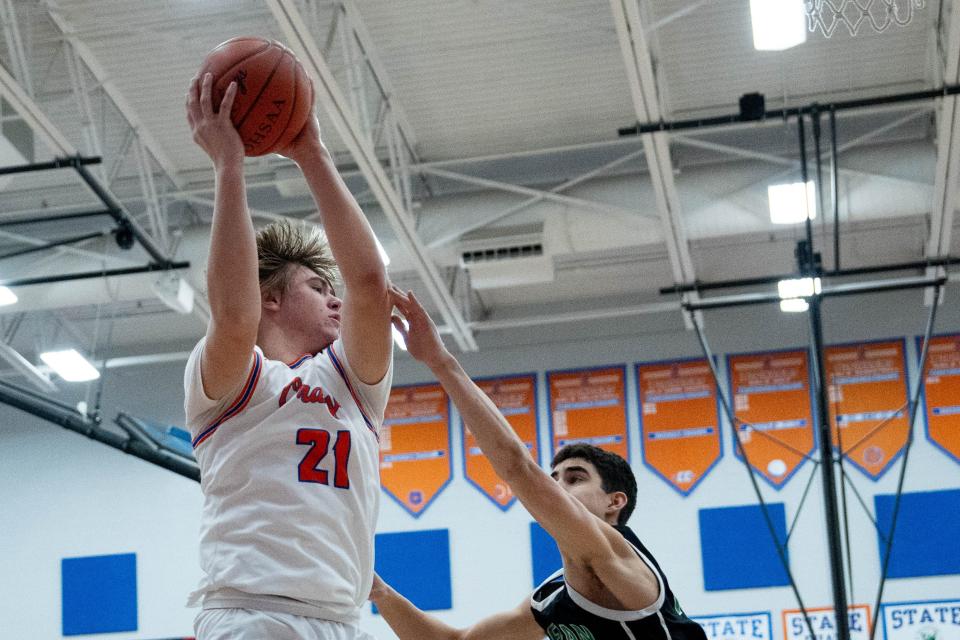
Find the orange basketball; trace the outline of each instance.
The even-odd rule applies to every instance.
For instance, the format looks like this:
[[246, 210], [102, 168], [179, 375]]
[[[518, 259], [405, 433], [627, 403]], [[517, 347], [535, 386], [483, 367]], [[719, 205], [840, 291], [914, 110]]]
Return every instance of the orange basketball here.
[[290, 50], [278, 42], [256, 37], [236, 37], [217, 46], [204, 59], [199, 76], [201, 80], [208, 71], [213, 75], [212, 100], [215, 107], [220, 104], [230, 83], [236, 81], [238, 86], [231, 114], [231, 120], [241, 136], [247, 156], [258, 156], [273, 152], [286, 146], [300, 133], [312, 113], [314, 96], [312, 83], [301, 64]]

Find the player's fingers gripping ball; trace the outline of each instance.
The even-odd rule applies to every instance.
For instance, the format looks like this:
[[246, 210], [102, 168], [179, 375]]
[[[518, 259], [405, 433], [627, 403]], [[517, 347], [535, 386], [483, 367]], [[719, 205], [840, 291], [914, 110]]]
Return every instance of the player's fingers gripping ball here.
[[205, 58], [198, 75], [202, 79], [207, 72], [213, 74], [212, 102], [215, 107], [220, 104], [231, 82], [237, 82], [236, 94], [229, 116], [243, 141], [245, 156], [260, 156], [287, 147], [302, 130], [311, 116], [314, 102], [313, 86], [303, 67], [291, 51], [278, 42], [256, 37], [237, 37], [218, 45]]

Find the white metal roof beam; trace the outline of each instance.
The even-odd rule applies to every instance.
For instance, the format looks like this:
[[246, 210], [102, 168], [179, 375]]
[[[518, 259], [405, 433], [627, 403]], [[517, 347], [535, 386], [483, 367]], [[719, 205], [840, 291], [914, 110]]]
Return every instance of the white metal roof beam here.
[[[800, 167], [800, 162], [793, 159], [763, 152], [758, 152], [748, 149], [681, 136], [675, 136], [674, 141], [682, 145], [725, 153], [735, 157], [763, 161], [780, 166], [787, 166], [797, 171]], [[923, 186], [930, 186], [929, 182], [909, 179], [877, 173], [840, 167], [837, 171], [842, 175], [870, 178], [875, 178], [901, 184]]]
[[160, 147], [155, 138], [143, 124], [136, 113], [116, 86], [91, 50], [77, 34], [75, 29], [60, 12], [55, 9], [55, 5], [47, 3], [47, 10], [52, 21], [70, 43], [79, 58], [98, 82], [99, 86], [113, 102], [121, 114], [127, 121], [147, 150], [170, 179], [178, 188], [184, 186], [178, 179], [175, 167]]
[[[695, 281], [695, 271], [683, 225], [681, 207], [674, 179], [667, 135], [663, 132], [643, 136], [646, 159], [654, 190], [672, 272], [675, 283], [690, 283]], [[637, 0], [611, 0], [618, 38], [626, 69], [635, 111], [638, 122], [655, 122], [663, 119], [659, 99], [651, 53]], [[685, 314], [684, 320], [688, 328], [692, 326]]]
[[475, 230], [486, 227], [526, 209], [548, 198], [547, 194], [559, 194], [564, 191], [589, 180], [634, 159], [644, 152], [642, 148], [620, 157], [592, 170], [570, 179], [545, 192], [534, 196], [518, 204], [483, 218], [462, 228], [454, 230], [430, 241], [428, 246], [435, 248], [449, 243]]
[[345, 95], [342, 91], [293, 0], [267, 0], [268, 5], [289, 43], [304, 65], [313, 82], [319, 101], [324, 107], [341, 137], [357, 163], [402, 246], [410, 253], [417, 271], [461, 350], [477, 350], [477, 345], [474, 336], [457, 302], [452, 295], [418, 235], [410, 215], [404, 208], [403, 200], [397, 192], [375, 153], [372, 142], [362, 131]]
[[464, 174], [435, 168], [425, 168], [420, 171], [437, 177], [502, 191], [554, 201], [560, 204], [593, 210], [602, 213], [631, 216], [632, 217], [647, 217], [645, 213], [626, 209], [612, 205], [570, 196], [562, 195], [554, 191], [547, 191], [533, 188]]
[[[960, 176], [960, 111], [957, 107], [957, 97], [945, 96], [941, 101], [938, 123], [937, 147], [938, 152], [935, 175], [930, 234], [926, 249], [927, 257], [941, 257], [950, 253], [951, 237], [954, 213], [957, 202], [958, 176]], [[957, 84], [960, 80], [960, 0], [953, 0], [949, 29], [944, 55], [943, 84]], [[927, 289], [925, 297], [926, 304], [932, 304], [933, 289]], [[929, 276], [943, 269], [928, 269]]]

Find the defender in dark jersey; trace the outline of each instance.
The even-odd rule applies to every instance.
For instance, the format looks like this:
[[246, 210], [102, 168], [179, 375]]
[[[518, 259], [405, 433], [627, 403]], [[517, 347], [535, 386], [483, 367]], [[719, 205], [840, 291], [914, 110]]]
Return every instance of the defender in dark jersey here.
[[542, 470], [491, 400], [475, 385], [444, 346], [431, 320], [411, 292], [391, 291], [395, 305], [407, 319], [408, 329], [395, 317], [394, 324], [404, 336], [410, 354], [429, 367], [448, 394], [494, 468], [528, 510], [558, 544], [564, 567], [542, 584], [516, 608], [484, 619], [467, 629], [457, 630], [426, 614], [376, 577], [370, 598], [401, 640], [540, 640], [544, 635], [553, 640], [707, 640], [703, 629], [685, 615], [655, 560], [625, 524], [635, 506], [637, 489], [632, 470], [623, 458], [589, 445], [571, 445], [560, 450], [554, 458], [550, 477]]

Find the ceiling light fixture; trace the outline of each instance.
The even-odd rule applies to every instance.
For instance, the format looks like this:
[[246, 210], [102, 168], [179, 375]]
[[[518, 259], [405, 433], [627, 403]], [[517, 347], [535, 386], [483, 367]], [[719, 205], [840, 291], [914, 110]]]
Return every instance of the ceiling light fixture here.
[[384, 266], [389, 266], [390, 262], [390, 258], [378, 238], [374, 237], [379, 254]]
[[80, 382], [94, 380], [100, 377], [99, 371], [75, 349], [46, 352], [40, 354], [41, 360], [57, 373], [60, 377], [69, 382]]
[[784, 299], [780, 301], [780, 308], [782, 312], [794, 313], [807, 311], [809, 307], [808, 302], [802, 298], [792, 298], [788, 299]]
[[403, 336], [400, 332], [395, 326], [391, 326], [394, 343], [395, 343], [397, 347], [404, 351], [407, 351], [407, 347]]
[[794, 279], [782, 280], [778, 282], [778, 293], [781, 299], [809, 297], [821, 293], [822, 287], [820, 278], [800, 278]]
[[769, 209], [771, 222], [778, 224], [795, 224], [806, 220], [808, 210], [811, 221], [817, 217], [816, 196], [816, 191], [813, 181], [807, 181], [805, 191], [801, 182], [769, 185], [768, 190]]
[[754, 49], [762, 51], [778, 51], [788, 49], [805, 42], [807, 33], [804, 0], [751, 0], [750, 4]]
[[0, 286], [0, 306], [5, 306], [17, 303], [18, 299], [15, 293], [9, 288], [4, 286]]

